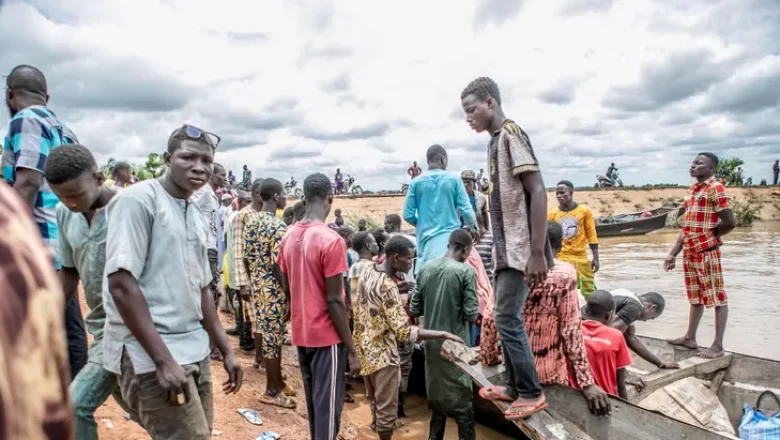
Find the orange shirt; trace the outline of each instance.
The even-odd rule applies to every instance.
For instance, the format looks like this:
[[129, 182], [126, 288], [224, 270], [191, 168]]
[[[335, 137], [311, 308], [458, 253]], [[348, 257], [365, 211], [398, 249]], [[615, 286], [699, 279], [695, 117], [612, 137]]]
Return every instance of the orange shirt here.
[[596, 384], [610, 394], [618, 395], [617, 376], [617, 370], [632, 365], [632, 359], [623, 335], [619, 330], [604, 325], [596, 321], [587, 320], [582, 322], [582, 332], [588, 359]]

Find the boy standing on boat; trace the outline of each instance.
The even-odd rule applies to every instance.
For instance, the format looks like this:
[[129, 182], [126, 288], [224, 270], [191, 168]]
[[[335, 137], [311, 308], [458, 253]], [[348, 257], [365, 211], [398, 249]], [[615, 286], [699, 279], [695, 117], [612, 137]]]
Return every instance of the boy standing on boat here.
[[[563, 246], [557, 258], [574, 266], [577, 271], [578, 288], [586, 299], [589, 295], [597, 290], [595, 282], [595, 274], [599, 268], [599, 261], [598, 242], [595, 223], [591, 209], [578, 203], [573, 200], [573, 183], [564, 180], [559, 182], [556, 187], [556, 198], [559, 205], [548, 212], [548, 220], [558, 222], [563, 230]], [[590, 247], [593, 256], [590, 262], [587, 258], [587, 247]]]
[[664, 262], [664, 270], [669, 271], [675, 267], [676, 257], [682, 251], [686, 290], [690, 305], [689, 324], [685, 336], [668, 341], [671, 345], [682, 346], [692, 349], [698, 348], [696, 334], [705, 308], [715, 307], [715, 337], [712, 346], [699, 352], [698, 355], [705, 358], [716, 358], [724, 355], [723, 340], [728, 316], [727, 297], [724, 287], [721, 263], [721, 237], [732, 231], [735, 226], [735, 220], [725, 188], [714, 176], [719, 160], [713, 153], [703, 152], [696, 156], [690, 168], [690, 175], [698, 181], [692, 185], [684, 204], [683, 227], [675, 245]]
[[547, 241], [547, 196], [539, 166], [528, 137], [518, 124], [506, 118], [501, 107], [501, 98], [497, 84], [490, 78], [480, 77], [468, 84], [461, 94], [461, 102], [468, 124], [477, 132], [488, 132], [491, 136], [488, 148], [490, 183], [490, 218], [494, 239], [495, 314], [494, 318], [502, 343], [506, 369], [507, 387], [487, 387], [483, 391], [494, 399], [515, 401], [504, 416], [513, 419], [524, 418], [545, 408], [547, 404], [540, 385], [523, 319], [523, 309], [528, 293], [528, 288], [541, 284], [547, 276], [547, 268], [552, 259]]

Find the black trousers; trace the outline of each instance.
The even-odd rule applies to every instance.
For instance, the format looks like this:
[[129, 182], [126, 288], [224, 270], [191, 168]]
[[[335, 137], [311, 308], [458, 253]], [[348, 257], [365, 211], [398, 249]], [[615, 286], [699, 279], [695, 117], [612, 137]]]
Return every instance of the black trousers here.
[[88, 348], [86, 331], [79, 303], [78, 293], [66, 307], [65, 314], [65, 324], [67, 337], [69, 365], [72, 380], [86, 364], [88, 359]]
[[336, 440], [339, 431], [342, 411], [344, 406], [345, 386], [346, 351], [342, 343], [334, 346], [313, 348], [297, 347], [298, 358], [304, 387], [310, 431], [310, 439], [315, 440]]

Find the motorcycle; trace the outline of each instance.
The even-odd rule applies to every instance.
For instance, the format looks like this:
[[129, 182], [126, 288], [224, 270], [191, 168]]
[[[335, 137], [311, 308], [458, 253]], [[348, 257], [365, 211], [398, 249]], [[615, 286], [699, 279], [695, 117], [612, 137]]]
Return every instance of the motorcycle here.
[[290, 181], [284, 184], [284, 190], [286, 196], [294, 196], [300, 199], [303, 195], [303, 190], [297, 187], [297, 183], [292, 176]]
[[597, 175], [597, 181], [594, 187], [597, 188], [625, 187], [622, 181], [619, 177], [617, 171], [614, 171], [613, 174], [616, 184], [613, 184], [612, 180], [607, 177], [603, 175]]
[[341, 185], [337, 187], [337, 182], [333, 182], [333, 195], [340, 195], [350, 193], [355, 196], [363, 195], [363, 188], [359, 185], [354, 185], [355, 179], [349, 175], [347, 175], [347, 178]]

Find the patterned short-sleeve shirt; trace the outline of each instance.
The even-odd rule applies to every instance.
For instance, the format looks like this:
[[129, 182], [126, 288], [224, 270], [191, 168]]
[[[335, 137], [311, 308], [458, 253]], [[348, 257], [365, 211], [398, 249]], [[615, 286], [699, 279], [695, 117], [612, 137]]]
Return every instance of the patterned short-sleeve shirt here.
[[376, 269], [375, 265], [371, 264], [362, 270], [354, 297], [353, 307], [354, 313], [354, 330], [353, 335], [356, 351], [361, 363], [361, 375], [366, 376], [389, 366], [400, 366], [400, 359], [397, 347], [398, 342], [414, 341], [415, 337], [402, 304], [398, 289], [391, 276]]
[[0, 380], [0, 439], [73, 440], [73, 413], [68, 394], [69, 373], [64, 318], [64, 296], [57, 275], [51, 267], [50, 257], [41, 242], [26, 205], [6, 184], [0, 182], [0, 282], [4, 288], [0, 300], [0, 375], [5, 380]]
[[[511, 268], [520, 271], [525, 271], [526, 264], [531, 252], [530, 240], [529, 209], [530, 199], [519, 176], [525, 173], [541, 171], [530, 141], [525, 132], [514, 121], [506, 120], [502, 128], [494, 133], [489, 143], [488, 152], [490, 183], [490, 219], [493, 231], [493, 257], [494, 271]], [[549, 254], [548, 261], [552, 260]]]
[[697, 253], [711, 249], [722, 244], [721, 239], [715, 236], [715, 230], [720, 221], [718, 213], [726, 209], [730, 209], [730, 203], [724, 185], [712, 177], [703, 182], [698, 182], [691, 186], [689, 195], [685, 199], [684, 205], [685, 211], [682, 222], [683, 248], [686, 253]]
[[287, 231], [285, 223], [277, 218], [272, 213], [251, 211], [249, 215], [243, 234], [245, 244], [244, 251], [244, 256], [257, 273], [252, 275], [262, 274], [264, 278], [268, 278], [270, 284], [267, 288], [281, 289], [273, 273], [273, 267], [278, 256], [281, 242]]
[[[3, 177], [9, 184], [14, 184], [18, 167], [34, 170], [43, 174], [45, 164], [51, 150], [64, 144], [78, 143], [76, 135], [45, 106], [32, 106], [14, 114], [5, 137], [2, 158]], [[36, 200], [33, 215], [42, 239], [54, 256], [56, 269], [60, 269], [59, 255], [58, 232], [56, 218], [56, 207], [59, 200], [43, 178]]]

